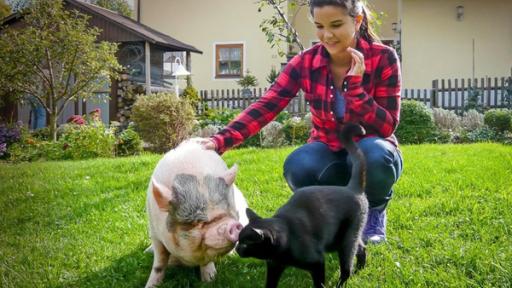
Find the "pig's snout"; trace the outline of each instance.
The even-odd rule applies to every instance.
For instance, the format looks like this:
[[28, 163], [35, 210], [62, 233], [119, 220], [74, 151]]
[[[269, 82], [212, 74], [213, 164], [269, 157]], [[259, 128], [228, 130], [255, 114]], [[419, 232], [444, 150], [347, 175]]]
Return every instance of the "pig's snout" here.
[[236, 221], [234, 221], [229, 223], [228, 223], [226, 231], [225, 230], [227, 239], [232, 242], [237, 242], [239, 237], [239, 234], [243, 227], [244, 226], [240, 223]]

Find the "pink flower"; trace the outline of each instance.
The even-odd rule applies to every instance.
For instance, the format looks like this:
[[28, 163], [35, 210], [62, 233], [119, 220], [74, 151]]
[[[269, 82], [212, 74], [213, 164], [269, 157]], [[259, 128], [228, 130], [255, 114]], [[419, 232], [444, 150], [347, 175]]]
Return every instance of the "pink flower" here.
[[83, 117], [79, 115], [72, 115], [72, 116], [68, 118], [67, 123], [71, 123], [79, 125], [84, 125], [85, 123], [85, 121]]

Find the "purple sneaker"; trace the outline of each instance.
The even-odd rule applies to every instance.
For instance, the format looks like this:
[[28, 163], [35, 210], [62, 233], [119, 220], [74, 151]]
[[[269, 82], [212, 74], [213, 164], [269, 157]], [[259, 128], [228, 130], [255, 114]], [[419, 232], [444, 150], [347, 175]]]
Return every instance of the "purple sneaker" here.
[[368, 217], [366, 225], [363, 232], [363, 242], [368, 243], [377, 244], [386, 241], [386, 213], [385, 209], [378, 207], [369, 209]]

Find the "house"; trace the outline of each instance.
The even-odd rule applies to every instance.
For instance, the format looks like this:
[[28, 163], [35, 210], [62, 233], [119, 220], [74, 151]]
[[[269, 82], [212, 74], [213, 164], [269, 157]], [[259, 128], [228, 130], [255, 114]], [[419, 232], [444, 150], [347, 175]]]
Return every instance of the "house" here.
[[265, 79], [272, 67], [279, 69], [281, 65], [286, 59], [277, 55], [277, 51], [271, 49], [259, 27], [261, 20], [271, 15], [272, 11], [267, 9], [258, 14], [258, 8], [254, 0], [217, 0], [213, 1], [195, 0], [179, 1], [157, 0], [135, 2], [140, 22], [171, 35], [190, 43], [204, 52], [200, 55], [192, 55], [191, 60], [194, 65], [192, 72], [193, 85], [199, 89], [223, 89], [240, 88], [235, 82], [248, 70], [258, 78], [261, 87], [268, 86]]
[[[512, 64], [512, 0], [435, 0], [431, 1], [415, 0], [367, 0], [368, 4], [375, 11], [383, 13], [379, 34], [386, 44], [396, 43], [401, 49], [403, 88], [426, 89], [431, 87], [434, 79], [496, 77], [510, 76]], [[277, 55], [276, 50], [270, 47], [259, 27], [262, 20], [269, 17], [273, 12], [271, 8], [266, 8], [260, 13], [255, 0], [217, 0], [213, 1], [193, 0], [181, 1], [159, 0], [144, 1], [134, 0], [135, 13], [142, 23], [179, 38], [204, 51], [201, 55], [193, 55], [191, 60], [194, 64], [193, 79], [195, 86], [200, 89], [227, 89], [238, 88], [236, 82], [247, 68], [259, 81], [261, 87], [268, 86], [265, 79], [272, 67], [279, 67], [287, 60]], [[285, 11], [298, 32], [303, 44], [307, 48], [317, 41], [307, 6], [294, 11]]]
[[[171, 66], [169, 72], [164, 67], [164, 59], [173, 59], [173, 54], [183, 55], [183, 60], [190, 59], [191, 53], [202, 54], [201, 50], [136, 21], [95, 5], [76, 0], [63, 0], [65, 9], [73, 9], [90, 16], [89, 22], [91, 26], [98, 27], [101, 31], [98, 40], [119, 43], [119, 48], [117, 55], [119, 63], [128, 68], [128, 75], [125, 79], [144, 86], [146, 91], [174, 90], [172, 86], [174, 81], [171, 75], [176, 66]], [[58, 124], [64, 123], [71, 115], [79, 114], [86, 114], [97, 108], [101, 108], [101, 119], [106, 123], [124, 117], [119, 109], [123, 94], [123, 89], [117, 80], [113, 79], [110, 84], [95, 93], [99, 101], [76, 101], [68, 103], [67, 108], [58, 120]], [[21, 119], [24, 123], [37, 122], [30, 106], [10, 104], [0, 110], [3, 119]], [[1, 29], [23, 29], [23, 16], [17, 13], [4, 18], [1, 23]], [[190, 60], [186, 61], [188, 70], [192, 69]], [[39, 127], [47, 125], [42, 123]]]

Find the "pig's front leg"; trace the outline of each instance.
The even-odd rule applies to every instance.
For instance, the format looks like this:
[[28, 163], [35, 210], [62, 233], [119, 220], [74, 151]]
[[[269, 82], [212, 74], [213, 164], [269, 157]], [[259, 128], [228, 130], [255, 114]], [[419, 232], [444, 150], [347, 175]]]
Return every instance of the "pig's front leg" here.
[[204, 282], [209, 282], [213, 280], [215, 278], [216, 272], [215, 266], [213, 262], [209, 262], [209, 263], [205, 265], [200, 267], [201, 280]]
[[154, 250], [154, 259], [152, 268], [150, 276], [147, 283], [145, 287], [148, 288], [153, 287], [161, 283], [164, 277], [165, 273], [165, 269], [167, 265], [169, 258], [169, 254], [170, 254], [161, 242], [157, 240], [153, 240], [152, 246]]

